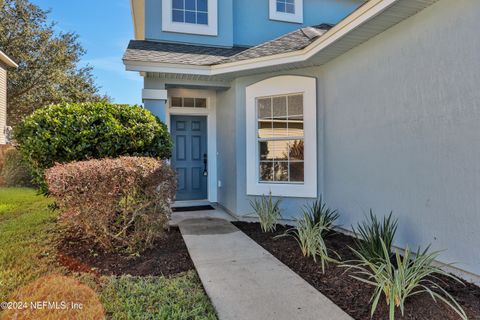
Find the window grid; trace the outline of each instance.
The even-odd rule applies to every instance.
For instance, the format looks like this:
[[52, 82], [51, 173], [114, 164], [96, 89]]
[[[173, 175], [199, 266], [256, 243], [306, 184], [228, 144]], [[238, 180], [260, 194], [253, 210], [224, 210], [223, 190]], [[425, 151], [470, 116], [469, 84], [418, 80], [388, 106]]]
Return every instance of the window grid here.
[[207, 99], [205, 98], [198, 98], [178, 97], [171, 97], [171, 102], [170, 107], [173, 108], [195, 108], [206, 109], [207, 107]]
[[294, 1], [296, 0], [276, 0], [276, 8], [277, 12], [295, 14], [295, 5]]
[[[257, 98], [256, 100], [257, 116], [257, 140], [259, 171], [259, 183], [300, 184], [304, 183], [304, 153], [303, 149], [304, 145], [303, 94], [297, 94], [281, 95]], [[296, 98], [300, 100], [301, 112], [296, 107], [298, 114], [290, 114], [290, 110], [289, 106], [291, 98]], [[260, 115], [260, 106], [259, 101], [265, 101], [269, 105], [264, 111], [270, 109], [269, 116]], [[285, 102], [285, 116], [280, 115], [282, 106], [279, 107], [280, 111], [275, 112], [275, 99], [278, 102]], [[275, 135], [275, 122], [280, 124], [285, 123], [285, 126], [276, 129], [285, 129], [285, 134]], [[267, 128], [269, 127], [261, 124], [272, 124], [271, 136], [267, 136], [261, 133], [261, 128]], [[273, 156], [268, 159], [263, 159], [262, 148], [268, 150], [267, 155], [270, 153], [270, 148], [279, 150], [273, 150]], [[292, 168], [295, 167], [301, 172], [301, 179], [298, 175], [292, 175]], [[290, 131], [290, 125], [295, 123], [302, 128]], [[283, 149], [283, 156], [278, 157], [276, 154]], [[286, 175], [279, 174], [282, 169], [286, 171]], [[302, 135], [295, 135], [292, 133], [297, 133], [301, 131]], [[275, 145], [281, 145], [283, 142], [283, 147], [278, 147]], [[298, 153], [296, 158], [294, 152]], [[292, 111], [296, 108], [293, 106]]]
[[175, 22], [195, 24], [204, 25], [208, 25], [208, 0], [172, 0], [172, 21]]

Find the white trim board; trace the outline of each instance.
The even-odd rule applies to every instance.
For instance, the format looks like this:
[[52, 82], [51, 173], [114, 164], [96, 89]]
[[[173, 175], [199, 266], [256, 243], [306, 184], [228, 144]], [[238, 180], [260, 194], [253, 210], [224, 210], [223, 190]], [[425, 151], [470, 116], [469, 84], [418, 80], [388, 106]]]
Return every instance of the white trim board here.
[[191, 23], [173, 22], [172, 15], [172, 0], [162, 0], [162, 31], [182, 33], [214, 36], [218, 36], [218, 0], [208, 0], [208, 24], [206, 25]]
[[[293, 76], [289, 75], [269, 78], [251, 85], [246, 88], [246, 133], [247, 195], [266, 195], [270, 193], [274, 196], [288, 197], [317, 198], [317, 192], [317, 101], [316, 78], [301, 76]], [[259, 183], [259, 171], [258, 164], [259, 154], [257, 136], [257, 122], [256, 99], [259, 97], [291, 94], [302, 93], [303, 97], [304, 121], [304, 183], [300, 184], [284, 183]]]
[[167, 90], [163, 89], [142, 89], [142, 100], [167, 100]]
[[[165, 106], [166, 110], [166, 124], [170, 132], [171, 125], [170, 122], [172, 115], [207, 116], [207, 140], [208, 168], [208, 201], [213, 202], [217, 202], [217, 196], [218, 192], [217, 187], [217, 142], [216, 103], [216, 91], [178, 88], [168, 89], [168, 100]], [[207, 98], [207, 108], [170, 108], [171, 102], [171, 97], [203, 98]]]

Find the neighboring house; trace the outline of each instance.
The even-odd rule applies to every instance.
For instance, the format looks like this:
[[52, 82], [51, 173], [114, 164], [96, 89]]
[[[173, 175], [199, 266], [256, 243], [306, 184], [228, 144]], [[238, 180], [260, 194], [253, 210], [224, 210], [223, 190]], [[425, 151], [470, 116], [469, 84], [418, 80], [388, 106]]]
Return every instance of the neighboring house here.
[[19, 66], [4, 53], [0, 50], [0, 145], [5, 144], [7, 141], [6, 137], [7, 129], [7, 68], [16, 68]]
[[131, 0], [136, 40], [131, 41], [123, 59], [127, 70], [140, 72], [144, 79], [144, 105], [168, 124], [175, 144], [172, 160], [179, 176], [177, 200], [205, 199], [218, 203], [237, 217], [251, 216], [250, 199], [268, 193], [281, 198], [285, 218], [295, 218], [304, 204], [322, 195], [330, 206], [339, 209], [344, 227], [348, 229], [362, 219], [370, 208], [380, 215], [393, 211], [399, 219], [397, 246], [432, 245], [433, 249], [448, 249], [442, 256], [442, 262], [458, 262], [458, 268], [469, 273], [472, 279], [480, 275], [480, 89], [480, 38], [477, 31], [480, 18], [480, 0], [371, 0], [358, 7], [360, 2], [340, 0]]

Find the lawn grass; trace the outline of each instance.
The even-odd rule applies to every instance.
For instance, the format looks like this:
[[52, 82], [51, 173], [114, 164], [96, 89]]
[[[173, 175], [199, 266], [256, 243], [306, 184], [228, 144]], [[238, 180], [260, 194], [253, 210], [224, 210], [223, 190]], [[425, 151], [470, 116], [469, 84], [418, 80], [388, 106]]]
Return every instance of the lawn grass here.
[[0, 188], [0, 301], [6, 301], [8, 296], [13, 290], [30, 282], [52, 271], [55, 267], [53, 262], [55, 250], [51, 247], [52, 230], [54, 230], [57, 214], [48, 208], [52, 200], [36, 194], [35, 190], [22, 188]]
[[110, 278], [110, 279], [102, 291], [100, 299], [103, 303], [106, 312], [109, 318], [114, 319], [204, 319], [217, 319], [214, 310], [202, 287], [197, 275], [193, 270], [169, 279], [162, 277], [133, 277], [127, 276]]
[[45, 275], [54, 273], [75, 277], [95, 290], [104, 306], [107, 318], [114, 319], [217, 319], [214, 310], [204, 291], [196, 273], [192, 271], [169, 278], [161, 277], [136, 277], [124, 276], [120, 277], [110, 276], [97, 277], [91, 274], [72, 274], [56, 262], [55, 256], [57, 252], [55, 246], [55, 240], [59, 235], [57, 224], [57, 213], [49, 209], [52, 199], [37, 195], [35, 190], [22, 188], [0, 188], [0, 301], [8, 301], [8, 297], [17, 289]]

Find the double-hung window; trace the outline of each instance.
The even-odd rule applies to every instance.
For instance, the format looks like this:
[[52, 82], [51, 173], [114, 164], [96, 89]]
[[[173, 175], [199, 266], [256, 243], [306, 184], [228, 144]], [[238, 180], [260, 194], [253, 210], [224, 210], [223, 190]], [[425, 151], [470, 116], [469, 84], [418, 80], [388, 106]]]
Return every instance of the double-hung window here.
[[304, 144], [303, 111], [303, 94], [295, 94], [265, 97], [257, 98], [257, 107], [259, 162], [259, 181], [270, 183], [304, 183]]
[[278, 76], [261, 81], [246, 87], [246, 126], [247, 194], [254, 195], [271, 194], [275, 196], [296, 197], [317, 197], [317, 175], [316, 84], [315, 78], [300, 76]]
[[217, 19], [218, 9], [218, 0], [162, 0], [162, 31], [193, 34], [208, 35], [217, 35], [218, 33], [217, 27], [218, 23]]

